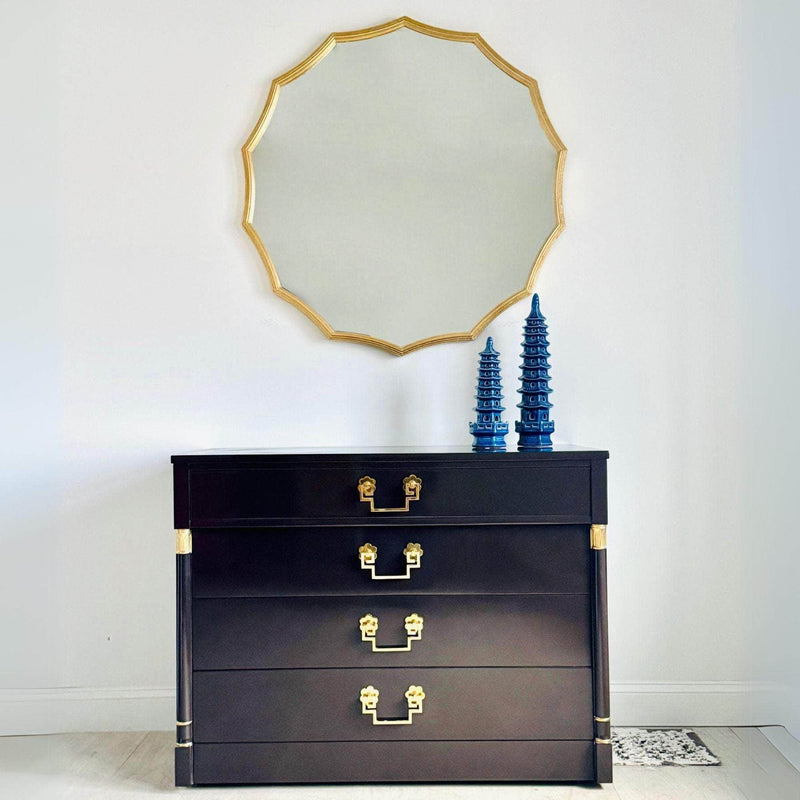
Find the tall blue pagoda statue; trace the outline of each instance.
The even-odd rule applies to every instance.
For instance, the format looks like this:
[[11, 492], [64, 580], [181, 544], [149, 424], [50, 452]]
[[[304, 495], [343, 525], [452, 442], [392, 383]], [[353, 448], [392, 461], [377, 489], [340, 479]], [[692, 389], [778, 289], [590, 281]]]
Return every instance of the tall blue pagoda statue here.
[[540, 310], [538, 294], [534, 294], [530, 313], [526, 320], [523, 339], [521, 387], [518, 391], [522, 396], [522, 401], [516, 406], [521, 409], [520, 420], [515, 423], [515, 430], [519, 434], [518, 451], [552, 450], [551, 434], [554, 430], [554, 422], [549, 420], [549, 411], [552, 406], [548, 398], [551, 392], [549, 372], [547, 326]]
[[474, 438], [472, 449], [476, 451], [506, 451], [505, 438], [508, 432], [508, 422], [501, 421], [501, 413], [505, 410], [502, 404], [502, 387], [500, 373], [499, 353], [494, 349], [492, 338], [488, 336], [485, 349], [480, 353], [475, 411], [477, 412], [477, 421], [470, 423], [470, 431]]

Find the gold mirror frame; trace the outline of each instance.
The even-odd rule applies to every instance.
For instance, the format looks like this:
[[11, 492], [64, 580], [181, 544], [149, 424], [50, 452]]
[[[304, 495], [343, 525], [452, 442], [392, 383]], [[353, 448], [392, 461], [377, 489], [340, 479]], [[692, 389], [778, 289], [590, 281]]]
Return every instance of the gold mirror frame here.
[[[273, 80], [264, 108], [255, 127], [242, 148], [245, 172], [245, 204], [242, 224], [258, 251], [267, 269], [273, 292], [297, 308], [313, 321], [328, 338], [371, 345], [398, 356], [438, 343], [471, 341], [497, 316], [519, 300], [532, 294], [538, 272], [545, 257], [565, 226], [562, 195], [563, 177], [567, 150], [554, 129], [545, 110], [536, 80], [515, 68], [490, 47], [479, 34], [433, 27], [404, 16], [384, 24], [354, 31], [332, 33], [306, 58], [294, 67]], [[557, 155], [554, 185], [554, 205], [556, 224], [535, 257], [525, 286], [495, 306], [468, 331], [435, 335], [401, 346], [370, 335], [333, 329], [325, 319], [306, 303], [283, 286], [267, 249], [253, 225], [255, 182], [252, 154], [268, 126], [277, 104], [281, 88], [302, 76], [325, 57], [337, 44], [375, 38], [394, 32], [402, 27], [434, 38], [474, 44], [483, 55], [509, 76], [527, 87], [540, 124]]]

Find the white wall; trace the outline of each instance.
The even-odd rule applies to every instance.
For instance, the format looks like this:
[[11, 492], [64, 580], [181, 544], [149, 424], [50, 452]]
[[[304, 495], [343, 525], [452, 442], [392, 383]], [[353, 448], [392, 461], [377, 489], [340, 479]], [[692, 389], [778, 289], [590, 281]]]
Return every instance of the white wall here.
[[[766, 13], [726, 1], [644, 4], [635, 0], [521, 2], [349, 0], [346, 4], [268, 0], [113, 3], [83, 0], [56, 4], [41, 1], [2, 7], [3, 152], [11, 154], [2, 184], [5, 367], [0, 589], [4, 656], [0, 661], [0, 714], [4, 731], [172, 726], [173, 556], [169, 454], [206, 447], [467, 443], [478, 343], [434, 347], [397, 359], [370, 348], [329, 342], [298, 312], [272, 295], [260, 259], [239, 225], [243, 188], [239, 149], [259, 113], [270, 79], [305, 56], [329, 31], [366, 26], [406, 13], [435, 25], [479, 31], [508, 60], [539, 79], [546, 107], [569, 149], [564, 193], [568, 228], [547, 259], [538, 289], [551, 327], [556, 439], [610, 449], [610, 603], [615, 722], [655, 724], [785, 723], [800, 731], [796, 629], [798, 541], [791, 512], [797, 327], [787, 204], [797, 184], [796, 136], [781, 135], [783, 91], [798, 91], [772, 74], [798, 73], [778, 1]], [[520, 326], [528, 308], [521, 302], [488, 329], [504, 356], [508, 394], [514, 394]], [[788, 63], [771, 61], [777, 36]]]
[[743, 126], [744, 136], [742, 225], [745, 270], [743, 281], [746, 298], [742, 321], [743, 405], [747, 418], [743, 428], [747, 458], [746, 487], [744, 510], [752, 581], [749, 596], [753, 626], [750, 636], [755, 672], [780, 687], [775, 697], [782, 705], [775, 717], [789, 720], [793, 733], [800, 739], [800, 537], [797, 532], [797, 455], [800, 448], [800, 417], [796, 408], [800, 391], [800, 267], [797, 238], [800, 177], [800, 57], [795, 34], [800, 28], [800, 4], [784, 0], [749, 5], [743, 24], [750, 68], [743, 76]]

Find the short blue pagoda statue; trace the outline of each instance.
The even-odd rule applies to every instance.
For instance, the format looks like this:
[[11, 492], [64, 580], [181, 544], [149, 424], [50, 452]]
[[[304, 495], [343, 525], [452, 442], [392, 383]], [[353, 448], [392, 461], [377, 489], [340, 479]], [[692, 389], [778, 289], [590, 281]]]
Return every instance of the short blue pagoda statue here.
[[474, 438], [472, 449], [476, 451], [506, 451], [505, 438], [508, 432], [508, 423], [501, 420], [501, 414], [504, 409], [502, 405], [502, 389], [500, 373], [499, 353], [494, 349], [492, 338], [488, 336], [485, 349], [480, 353], [475, 411], [477, 412], [477, 421], [470, 424], [470, 431]]
[[540, 310], [538, 294], [534, 294], [530, 313], [526, 320], [523, 341], [521, 387], [518, 391], [522, 396], [522, 400], [517, 406], [521, 411], [520, 420], [515, 423], [515, 430], [519, 434], [518, 451], [552, 450], [551, 434], [554, 430], [554, 422], [549, 420], [549, 411], [552, 405], [547, 398], [552, 391], [549, 385], [550, 378], [549, 374], [547, 326]]

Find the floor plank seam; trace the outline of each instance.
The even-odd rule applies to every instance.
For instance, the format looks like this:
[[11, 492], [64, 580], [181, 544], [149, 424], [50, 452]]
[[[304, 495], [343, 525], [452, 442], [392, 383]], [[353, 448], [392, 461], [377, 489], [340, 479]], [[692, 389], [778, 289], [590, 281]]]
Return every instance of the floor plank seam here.
[[141, 747], [146, 740], [149, 735], [149, 732], [144, 732], [140, 740], [139, 740], [125, 759], [117, 768], [112, 775], [117, 776], [123, 768]]

